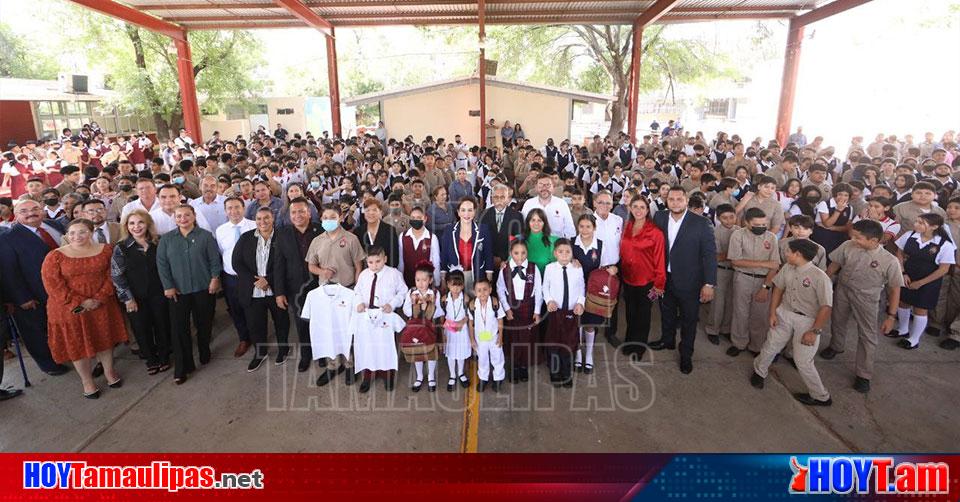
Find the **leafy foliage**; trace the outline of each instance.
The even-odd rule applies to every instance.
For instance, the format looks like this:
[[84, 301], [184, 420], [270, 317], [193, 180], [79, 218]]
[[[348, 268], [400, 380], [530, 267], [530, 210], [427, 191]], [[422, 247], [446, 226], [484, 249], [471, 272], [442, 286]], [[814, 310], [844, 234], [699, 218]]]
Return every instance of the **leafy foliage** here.
[[20, 37], [12, 31], [8, 25], [0, 22], [0, 77], [35, 79], [57, 79], [59, 67], [57, 61], [42, 51], [31, 51]]

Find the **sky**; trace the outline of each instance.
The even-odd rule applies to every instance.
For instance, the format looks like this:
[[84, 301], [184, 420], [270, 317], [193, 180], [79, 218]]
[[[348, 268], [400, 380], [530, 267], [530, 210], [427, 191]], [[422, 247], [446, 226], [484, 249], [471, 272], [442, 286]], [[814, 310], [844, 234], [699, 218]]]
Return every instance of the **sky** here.
[[[808, 135], [824, 135], [829, 143], [843, 148], [854, 134], [871, 138], [878, 133], [921, 136], [928, 130], [939, 135], [947, 129], [960, 129], [960, 10], [959, 0], [876, 0], [807, 27], [803, 43], [793, 125], [802, 125]], [[380, 67], [402, 68], [408, 72], [430, 72], [432, 80], [442, 80], [463, 71], [462, 60], [476, 47], [444, 47], [434, 42], [426, 50], [422, 36], [414, 26], [338, 30], [338, 57], [360, 59], [368, 72]], [[311, 29], [259, 30], [256, 35], [262, 40], [268, 74], [275, 75], [274, 92], [279, 95], [297, 92], [304, 74], [323, 79], [326, 65], [323, 36]], [[756, 61], [748, 76], [752, 79], [749, 116], [724, 129], [747, 136], [771, 137], [783, 67], [783, 47], [786, 37], [786, 21], [767, 21], [776, 50], [770, 59]], [[43, 28], [44, 9], [55, 8], [59, 0], [0, 0], [0, 19], [37, 43], [37, 50], [47, 50], [56, 34], [47, 34], [41, 40], [31, 36]], [[743, 48], [745, 39], [755, 28], [755, 22], [724, 21], [670, 26], [670, 37], [696, 37], [718, 47], [730, 45]], [[291, 67], [300, 67], [304, 73], [290, 73]], [[698, 129], [698, 124], [687, 123], [687, 128]], [[399, 67], [397, 61], [410, 62]]]

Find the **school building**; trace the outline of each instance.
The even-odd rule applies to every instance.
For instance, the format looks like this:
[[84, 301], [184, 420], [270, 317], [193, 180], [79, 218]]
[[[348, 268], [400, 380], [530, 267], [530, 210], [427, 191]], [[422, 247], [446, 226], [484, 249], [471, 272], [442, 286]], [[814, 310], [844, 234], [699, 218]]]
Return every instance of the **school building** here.
[[[475, 137], [477, 120], [480, 115], [480, 78], [474, 75], [394, 90], [371, 93], [345, 99], [344, 103], [349, 107], [378, 104], [380, 118], [384, 123], [390, 137], [401, 138], [411, 135], [418, 139], [427, 135], [440, 136], [451, 140], [458, 133], [469, 140]], [[597, 114], [602, 118], [606, 104], [613, 100], [612, 96], [534, 84], [513, 82], [487, 75], [486, 79], [485, 106], [487, 120], [494, 119], [499, 127], [507, 120], [512, 124], [519, 123], [533, 144], [544, 144], [549, 137], [558, 142], [575, 134], [582, 129], [581, 124], [595, 122]], [[575, 142], [582, 142], [582, 137]]]

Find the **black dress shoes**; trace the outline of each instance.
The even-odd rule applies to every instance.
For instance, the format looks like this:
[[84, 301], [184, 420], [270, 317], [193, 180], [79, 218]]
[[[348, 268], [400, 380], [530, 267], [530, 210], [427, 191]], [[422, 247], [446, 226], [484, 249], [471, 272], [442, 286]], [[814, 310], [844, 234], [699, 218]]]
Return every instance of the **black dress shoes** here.
[[298, 372], [302, 373], [307, 371], [310, 367], [312, 360], [308, 358], [302, 358], [299, 360], [298, 367]]
[[794, 398], [801, 403], [810, 406], [832, 406], [832, 398], [828, 398], [827, 400], [823, 401], [815, 399], [807, 393], [795, 393]]
[[853, 387], [857, 392], [867, 394], [870, 390], [870, 380], [857, 376], [854, 382]]
[[708, 334], [707, 337], [709, 342], [714, 345], [719, 345], [720, 340], [719, 335], [714, 335]]
[[658, 340], [649, 343], [649, 348], [656, 351], [665, 350], [675, 350], [675, 344], [665, 344], [662, 340]]
[[764, 385], [765, 379], [759, 375], [755, 371], [750, 378], [750, 384], [755, 388], [759, 389], [763, 389]]
[[316, 382], [317, 387], [321, 387], [327, 385], [337, 374], [333, 371], [328, 369], [323, 372], [318, 378]]
[[23, 389], [14, 389], [10, 390], [4, 389], [0, 389], [0, 401], [4, 401], [23, 395]]
[[734, 346], [732, 346], [727, 349], [726, 354], [727, 355], [731, 357], [735, 357], [739, 355], [743, 350], [738, 348]]
[[685, 358], [681, 358], [679, 365], [680, 371], [684, 374], [690, 374], [693, 370], [692, 360], [689, 358], [683, 357]]
[[104, 374], [104, 369], [101, 363], [98, 362], [92, 371], [92, 375], [94, 378], [98, 378]]
[[359, 386], [358, 391], [361, 393], [365, 393], [369, 391], [371, 386], [371, 379], [369, 378], [363, 378]]
[[[65, 374], [71, 370], [65, 365], [56, 365], [54, 368], [48, 371], [45, 371], [46, 374], [52, 376], [60, 376]], [[103, 375], [103, 370], [102, 365], [97, 364], [100, 369], [100, 375]], [[96, 373], [94, 373], [94, 377], [97, 377]]]
[[835, 358], [839, 354], [843, 351], [835, 351], [832, 347], [828, 347], [819, 353], [820, 357], [826, 360], [831, 360]]

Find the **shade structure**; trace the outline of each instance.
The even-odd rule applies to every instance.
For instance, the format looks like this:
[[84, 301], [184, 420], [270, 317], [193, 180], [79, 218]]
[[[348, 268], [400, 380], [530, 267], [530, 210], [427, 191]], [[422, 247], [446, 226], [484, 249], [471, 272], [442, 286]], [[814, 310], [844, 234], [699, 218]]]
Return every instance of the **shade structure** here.
[[[400, 25], [475, 25], [480, 28], [478, 74], [481, 80], [480, 93], [484, 94], [484, 26], [500, 24], [562, 24], [633, 25], [633, 41], [639, 45], [644, 27], [656, 23], [680, 23], [718, 20], [791, 18], [791, 36], [788, 47], [776, 133], [781, 142], [789, 128], [798, 69], [802, 27], [871, 0], [493, 0], [162, 0], [70, 0], [75, 3], [170, 37], [178, 43], [178, 52], [184, 54], [188, 30], [256, 29], [314, 27], [327, 37], [328, 73], [332, 95], [331, 109], [334, 136], [340, 135], [338, 82], [334, 28]], [[184, 123], [192, 137], [200, 139], [199, 115], [192, 75], [180, 74], [181, 92], [184, 97]], [[632, 53], [629, 96], [628, 129], [630, 137], [636, 139], [637, 101], [641, 52], [635, 49]], [[484, 99], [482, 96], [478, 143], [484, 142]]]

